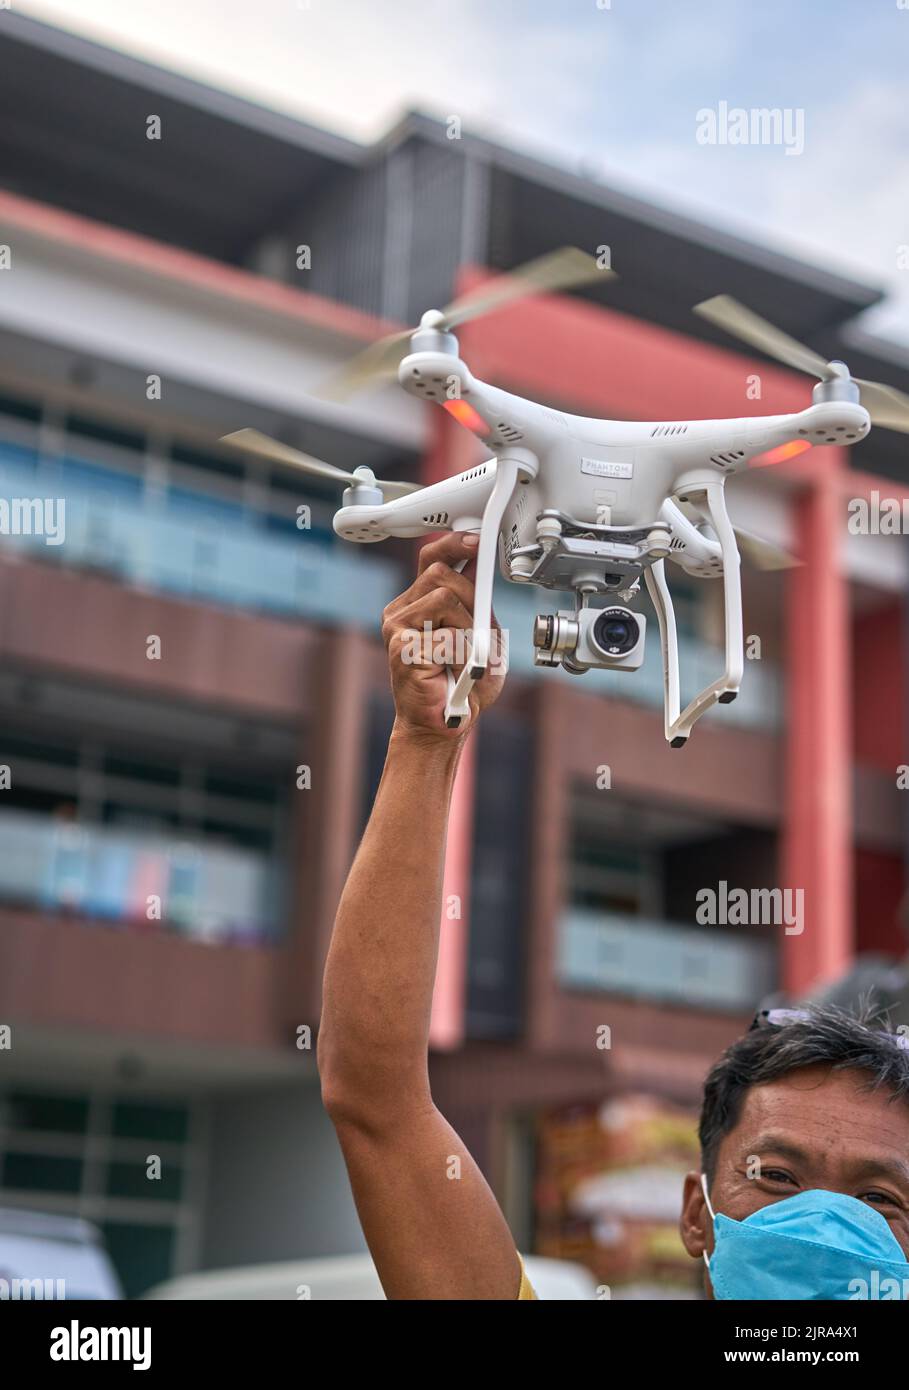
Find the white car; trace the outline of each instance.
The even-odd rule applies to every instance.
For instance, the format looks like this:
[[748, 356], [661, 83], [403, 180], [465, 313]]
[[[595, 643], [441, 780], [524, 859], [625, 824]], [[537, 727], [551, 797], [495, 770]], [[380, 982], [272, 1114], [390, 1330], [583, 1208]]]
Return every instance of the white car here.
[[122, 1299], [122, 1289], [97, 1228], [84, 1220], [25, 1209], [0, 1208], [0, 1299], [15, 1301], [73, 1299]]

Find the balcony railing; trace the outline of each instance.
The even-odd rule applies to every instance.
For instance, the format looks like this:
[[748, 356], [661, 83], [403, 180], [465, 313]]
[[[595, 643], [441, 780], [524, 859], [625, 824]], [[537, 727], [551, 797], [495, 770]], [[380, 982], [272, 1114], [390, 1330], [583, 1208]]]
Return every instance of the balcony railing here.
[[67, 459], [60, 480], [35, 470], [34, 452], [0, 442], [0, 498], [65, 497], [65, 539], [61, 545], [47, 546], [42, 535], [2, 535], [0, 544], [41, 552], [42, 558], [69, 566], [103, 572], [144, 587], [230, 605], [373, 629], [384, 606], [402, 587], [399, 566], [366, 548], [336, 544], [304, 530], [288, 537], [267, 529], [264, 518], [222, 501], [183, 491], [156, 500], [143, 492], [141, 482]]
[[274, 938], [278, 918], [274, 864], [266, 855], [238, 847], [211, 846], [199, 841], [70, 822], [31, 812], [10, 811], [0, 814], [0, 901], [17, 906], [108, 921], [148, 932], [167, 931], [205, 942], [260, 943]]
[[646, 918], [624, 917], [586, 909], [571, 909], [561, 922], [558, 967], [559, 981], [565, 987], [638, 998], [734, 1011], [749, 1008], [776, 986], [776, 949], [773, 940], [756, 941], [723, 929], [702, 930]]

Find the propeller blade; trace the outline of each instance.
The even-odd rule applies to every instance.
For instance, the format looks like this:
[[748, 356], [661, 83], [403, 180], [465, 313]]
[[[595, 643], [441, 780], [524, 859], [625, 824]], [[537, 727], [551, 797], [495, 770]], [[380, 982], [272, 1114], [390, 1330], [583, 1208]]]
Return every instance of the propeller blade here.
[[221, 437], [221, 442], [262, 458], [291, 465], [311, 474], [343, 483], [349, 487], [355, 480], [351, 474], [270, 437], [255, 429], [244, 428]]
[[860, 389], [862, 403], [868, 411], [874, 424], [901, 432], [909, 432], [909, 397], [896, 388], [880, 383], [859, 378], [853, 378]]
[[711, 323], [795, 370], [827, 380], [832, 376], [828, 363], [818, 354], [805, 346], [730, 296], [717, 295], [694, 306], [694, 312]]
[[314, 394], [328, 400], [342, 400], [368, 384], [375, 383], [384, 378], [392, 378], [396, 373], [398, 364], [406, 353], [406, 345], [415, 330], [408, 328], [383, 337], [360, 351], [347, 363], [332, 374], [316, 388]]
[[[443, 331], [448, 331], [524, 297], [539, 293], [564, 291], [598, 279], [606, 280], [616, 278], [613, 270], [599, 267], [595, 258], [575, 247], [563, 247], [500, 276], [456, 299], [442, 311], [438, 326]], [[395, 375], [398, 364], [407, 351], [406, 345], [418, 325], [384, 337], [356, 354], [349, 363], [319, 387], [317, 394], [328, 399], [342, 399], [369, 383]]]
[[[733, 524], [733, 529], [741, 556], [757, 569], [770, 571], [798, 567], [802, 562], [780, 547]], [[684, 502], [680, 498], [669, 505], [679, 510], [686, 519], [712, 541], [718, 542], [718, 538], [712, 525], [705, 505], [687, 498]]]
[[[821, 356], [797, 341], [730, 296], [720, 295], [699, 303], [693, 311], [709, 322], [794, 369], [828, 381], [833, 375], [830, 366]], [[862, 405], [867, 409], [874, 424], [909, 434], [909, 397], [894, 387], [861, 378], [853, 378], [860, 391]]]
[[783, 570], [799, 566], [802, 562], [780, 547], [737, 527], [733, 527], [741, 555], [757, 568], [766, 571]]
[[[270, 437], [255, 429], [245, 428], [221, 437], [221, 442], [261, 458], [290, 465], [312, 475], [340, 483], [347, 487], [363, 481], [354, 474], [327, 463]], [[376, 480], [376, 484], [387, 500], [420, 490], [421, 484], [401, 481]]]
[[524, 297], [539, 293], [564, 291], [600, 279], [606, 280], [617, 278], [613, 270], [599, 267], [595, 257], [575, 247], [564, 247], [540, 257], [461, 296], [443, 309], [443, 329], [450, 330]]
[[420, 483], [397, 480], [376, 479], [376, 486], [381, 490], [384, 500], [390, 500], [420, 491], [425, 485]]

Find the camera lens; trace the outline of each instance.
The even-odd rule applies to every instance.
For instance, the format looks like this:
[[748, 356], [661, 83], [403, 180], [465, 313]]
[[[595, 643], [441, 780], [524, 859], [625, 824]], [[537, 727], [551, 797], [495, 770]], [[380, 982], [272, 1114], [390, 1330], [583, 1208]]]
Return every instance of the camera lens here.
[[606, 609], [599, 614], [594, 624], [592, 635], [594, 643], [602, 650], [611, 656], [620, 656], [628, 653], [637, 645], [640, 634], [640, 627], [634, 615], [623, 609]]

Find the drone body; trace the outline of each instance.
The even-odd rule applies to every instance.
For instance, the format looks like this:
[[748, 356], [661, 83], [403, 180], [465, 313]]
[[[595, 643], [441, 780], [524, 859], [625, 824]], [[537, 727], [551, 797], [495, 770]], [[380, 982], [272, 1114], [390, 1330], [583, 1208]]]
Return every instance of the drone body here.
[[[793, 563], [773, 546], [731, 525], [725, 502], [725, 482], [757, 456], [790, 445], [793, 453], [812, 444], [851, 445], [865, 438], [872, 422], [909, 433], [909, 398], [888, 385], [852, 378], [844, 362], [825, 360], [728, 296], [717, 296], [695, 307], [700, 316], [791, 368], [818, 377], [811, 406], [798, 413], [729, 419], [639, 422], [592, 419], [565, 413], [505, 392], [474, 377], [463, 360], [453, 328], [532, 292], [564, 290], [614, 275], [578, 248], [562, 248], [440, 310], [427, 311], [420, 324], [372, 344], [347, 367], [336, 384], [348, 390], [396, 367], [399, 385], [418, 399], [440, 405], [484, 442], [491, 456], [470, 469], [425, 488], [406, 482], [378, 481], [368, 467], [345, 471], [247, 429], [226, 438], [240, 448], [347, 485], [333, 528], [345, 540], [367, 543], [452, 529], [479, 532], [473, 620], [468, 659], [458, 674], [449, 668], [445, 721], [458, 728], [470, 718], [469, 693], [489, 665], [492, 639], [492, 592], [496, 568], [506, 580], [572, 593], [575, 610], [538, 616], [533, 631], [536, 664], [582, 673], [594, 666], [634, 671], [643, 661], [644, 619], [627, 608], [590, 606], [591, 598], [629, 600], [644, 580], [658, 619], [663, 659], [665, 736], [673, 747], [684, 746], [697, 719], [711, 706], [736, 699], [744, 668], [739, 551], [767, 569]], [[680, 709], [679, 651], [665, 559], [696, 577], [724, 580], [724, 670], [684, 708]]]
[[[738, 547], [725, 505], [725, 479], [745, 467], [752, 457], [792, 441], [850, 443], [865, 436], [871, 423], [848, 376], [815, 389], [823, 397], [800, 414], [677, 422], [619, 422], [570, 415], [505, 392], [474, 378], [458, 354], [456, 339], [427, 327], [414, 337], [444, 341], [406, 356], [399, 366], [399, 383], [418, 398], [440, 403], [494, 451], [491, 458], [448, 479], [384, 503], [367, 480], [348, 489], [333, 525], [340, 537], [361, 543], [451, 529], [481, 532], [471, 659], [458, 678], [450, 677], [446, 722], [455, 728], [469, 717], [467, 695], [486, 667], [489, 652], [493, 566], [509, 581], [574, 592], [577, 614], [559, 614], [560, 626], [535, 633], [537, 665], [559, 665], [579, 673], [594, 664], [633, 669], [641, 664], [643, 644], [632, 614], [623, 620], [632, 627], [625, 642], [598, 643], [583, 614], [592, 595], [631, 596], [643, 576], [656, 610], [663, 649], [666, 739], [675, 747], [684, 746], [695, 720], [714, 703], [734, 700], [744, 672]], [[725, 579], [726, 657], [724, 673], [681, 712], [676, 628], [663, 562], [669, 557], [694, 576]], [[623, 610], [608, 609], [614, 623]], [[584, 631], [593, 636], [593, 656]]]
[[637, 528], [657, 519], [665, 498], [684, 497], [689, 477], [693, 494], [707, 481], [721, 480], [745, 468], [752, 458], [791, 441], [845, 444], [863, 438], [869, 429], [868, 411], [851, 400], [822, 402], [796, 414], [675, 422], [634, 422], [602, 420], [563, 413], [510, 394], [475, 379], [462, 361], [423, 352], [406, 357], [400, 367], [400, 383], [413, 395], [437, 401], [495, 452], [489, 460], [440, 482], [388, 502], [364, 506], [346, 502], [335, 516], [334, 529], [342, 538], [360, 542], [419, 535], [442, 529], [476, 529], [495, 481], [497, 458], [528, 452], [540, 466], [522, 478], [524, 489], [512, 499], [503, 519], [503, 576], [514, 579], [506, 563], [513, 549], [533, 544], [538, 512], [556, 507], [584, 523]]

